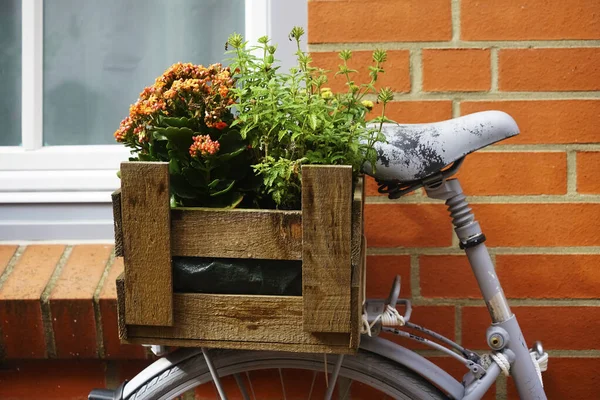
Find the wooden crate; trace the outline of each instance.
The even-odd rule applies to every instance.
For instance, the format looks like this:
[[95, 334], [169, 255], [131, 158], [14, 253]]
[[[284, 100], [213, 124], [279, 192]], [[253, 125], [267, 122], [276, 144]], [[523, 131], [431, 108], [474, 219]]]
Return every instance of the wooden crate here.
[[[156, 344], [187, 347], [198, 346], [224, 348], [274, 350], [305, 352], [352, 353], [358, 350], [365, 276], [365, 243], [363, 235], [363, 213], [364, 193], [362, 177], [352, 192], [351, 168], [347, 166], [303, 166], [302, 211], [193, 208], [169, 208], [168, 163], [125, 162], [121, 166], [121, 189], [113, 194], [116, 254], [124, 256], [125, 271], [117, 280], [120, 337], [123, 343]], [[280, 296], [173, 293], [171, 256], [302, 260], [302, 296]]]

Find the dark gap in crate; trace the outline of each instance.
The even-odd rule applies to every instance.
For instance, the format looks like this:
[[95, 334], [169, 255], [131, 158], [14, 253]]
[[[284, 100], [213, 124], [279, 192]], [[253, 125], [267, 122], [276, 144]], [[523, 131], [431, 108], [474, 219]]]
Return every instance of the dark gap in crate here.
[[302, 262], [298, 260], [276, 260], [192, 257], [172, 257], [173, 277], [173, 288], [176, 293], [200, 293], [223, 294], [260, 295], [302, 296]]

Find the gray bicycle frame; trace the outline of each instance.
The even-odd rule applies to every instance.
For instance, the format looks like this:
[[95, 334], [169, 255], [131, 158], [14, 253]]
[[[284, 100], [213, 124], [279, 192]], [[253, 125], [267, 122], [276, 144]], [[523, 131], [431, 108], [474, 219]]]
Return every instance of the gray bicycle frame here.
[[[543, 400], [547, 399], [517, 320], [511, 310], [495, 272], [494, 267], [484, 242], [485, 238], [469, 207], [458, 180], [454, 179], [447, 180], [441, 173], [437, 178], [429, 179], [424, 186], [427, 194], [430, 198], [444, 200], [450, 212], [457, 235], [469, 261], [492, 319], [492, 323], [487, 332], [488, 343], [494, 351], [503, 353], [511, 364], [511, 372], [521, 400]], [[374, 353], [394, 361], [420, 375], [442, 390], [452, 399], [479, 400], [494, 383], [501, 372], [500, 367], [494, 363], [490, 365], [481, 378], [472, 380], [466, 387], [436, 365], [414, 352], [384, 339], [365, 336], [361, 339], [361, 349]], [[126, 384], [123, 394], [125, 399], [144, 383], [175, 365], [202, 352], [200, 349], [183, 349], [159, 359]]]
[[[425, 182], [424, 186], [427, 194], [430, 198], [444, 200], [452, 217], [455, 231], [466, 254], [493, 322], [487, 332], [488, 345], [495, 351], [502, 352], [511, 363], [510, 371], [516, 386], [521, 400], [546, 400], [546, 396], [518, 322], [515, 316], [511, 311], [496, 273], [488, 251], [484, 243], [485, 237], [468, 204], [457, 179], [445, 179], [441, 174]], [[495, 379], [499, 373], [499, 367], [495, 364], [491, 364], [498, 368], [492, 371], [488, 370], [486, 374], [472, 390], [464, 395], [463, 399], [479, 399], [481, 391], [491, 378]]]

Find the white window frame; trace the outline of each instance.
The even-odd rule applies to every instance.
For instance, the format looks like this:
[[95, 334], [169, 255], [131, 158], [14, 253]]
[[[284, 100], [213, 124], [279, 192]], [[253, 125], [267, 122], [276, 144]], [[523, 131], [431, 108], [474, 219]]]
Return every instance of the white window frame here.
[[[106, 145], [43, 146], [43, 12], [44, 0], [22, 0], [22, 146], [0, 146], [0, 243], [29, 243], [35, 241], [67, 243], [94, 242], [108, 243], [112, 241], [113, 232], [112, 211], [110, 194], [120, 185], [116, 172], [120, 163], [129, 157], [129, 150], [120, 144]], [[295, 64], [295, 44], [287, 41], [287, 35], [293, 25], [307, 26], [307, 0], [245, 0], [245, 38], [253, 44], [261, 36], [268, 35], [278, 46], [278, 55], [284, 70]]]
[[[22, 0], [22, 132], [22, 146], [0, 146], [0, 203], [110, 203], [110, 193], [120, 186], [116, 172], [121, 161], [127, 160], [130, 150], [119, 144], [106, 145], [43, 146], [43, 20], [44, 0]], [[252, 43], [256, 43], [256, 39], [264, 35], [270, 36], [271, 10], [271, 0], [245, 0], [245, 38]]]

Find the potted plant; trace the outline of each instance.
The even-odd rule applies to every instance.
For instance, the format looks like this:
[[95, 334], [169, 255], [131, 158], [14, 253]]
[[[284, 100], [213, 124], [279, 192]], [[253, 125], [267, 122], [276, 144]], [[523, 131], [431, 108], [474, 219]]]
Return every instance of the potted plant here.
[[[172, 66], [149, 87], [145, 88], [114, 135], [117, 141], [132, 149], [132, 161], [160, 161], [169, 162], [173, 206], [241, 207], [256, 208], [300, 209], [301, 165], [351, 165], [355, 181], [365, 161], [374, 165], [377, 157], [374, 142], [384, 140], [380, 125], [389, 120], [385, 116], [386, 104], [394, 98], [389, 87], [376, 91], [375, 84], [386, 59], [386, 51], [376, 50], [373, 54], [373, 65], [369, 67], [370, 82], [359, 84], [351, 78], [356, 71], [347, 66], [352, 54], [348, 49], [340, 53], [341, 64], [336, 74], [346, 77], [347, 93], [333, 93], [327, 86], [327, 71], [311, 65], [311, 57], [300, 49], [303, 28], [295, 27], [289, 35], [296, 43], [298, 64], [287, 73], [281, 72], [275, 61], [276, 46], [272, 45], [267, 37], [259, 38], [257, 46], [249, 47], [240, 34], [232, 34], [227, 43], [230, 65], [226, 68], [217, 63], [207, 67], [178, 63]], [[367, 124], [367, 117], [374, 105], [370, 97], [381, 104], [381, 114]]]
[[[336, 94], [326, 87], [326, 71], [312, 66], [310, 56], [300, 49], [301, 28], [294, 28], [289, 37], [297, 43], [298, 66], [285, 73], [275, 64], [276, 47], [265, 37], [258, 39], [258, 46], [250, 48], [240, 35], [234, 34], [228, 39], [229, 68], [216, 64], [206, 67], [175, 63], [150, 87], [144, 90], [115, 134], [116, 139], [132, 149], [132, 158], [121, 166], [122, 192], [114, 196], [116, 242], [125, 260], [125, 276], [117, 280], [121, 337], [125, 342], [301, 351], [353, 352], [357, 350], [364, 283], [363, 193], [359, 175], [364, 162], [376, 163], [375, 142], [382, 139], [381, 128], [387, 103], [392, 100], [391, 89], [374, 90], [386, 56], [384, 51], [374, 51], [369, 83], [359, 84], [352, 80], [353, 70], [347, 65], [352, 52], [343, 50], [338, 73], [346, 78], [347, 92]], [[178, 257], [261, 259], [301, 261], [301, 296], [262, 296], [177, 292], [172, 285], [172, 261]], [[382, 104], [382, 114], [367, 124], [367, 116], [376, 100]]]

